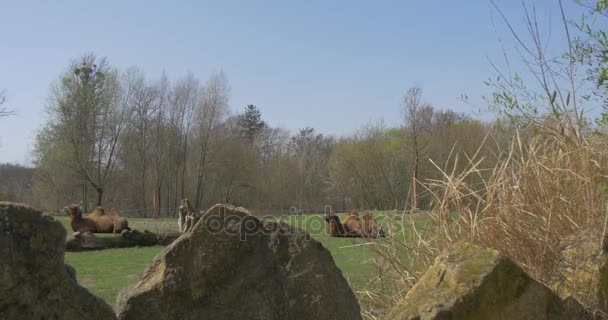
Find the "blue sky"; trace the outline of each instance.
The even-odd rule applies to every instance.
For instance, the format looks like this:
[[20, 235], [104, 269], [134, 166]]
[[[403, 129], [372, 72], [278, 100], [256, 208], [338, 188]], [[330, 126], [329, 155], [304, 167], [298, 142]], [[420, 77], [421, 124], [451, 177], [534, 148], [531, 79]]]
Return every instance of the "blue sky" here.
[[[460, 102], [458, 97], [465, 92], [477, 107], [485, 90], [483, 81], [493, 74], [488, 58], [501, 62], [501, 51], [492, 22], [492, 9], [488, 0], [434, 1], [316, 1], [102, 1], [0, 1], [0, 90], [6, 90], [9, 106], [17, 112], [16, 116], [0, 120], [0, 162], [29, 164], [35, 135], [45, 121], [44, 109], [51, 84], [66, 67], [70, 60], [89, 52], [108, 57], [112, 65], [120, 69], [134, 65], [143, 68], [150, 79], [158, 79], [164, 69], [171, 80], [191, 72], [203, 82], [213, 71], [224, 70], [233, 89], [230, 104], [233, 111], [240, 111], [248, 104], [256, 104], [262, 111], [264, 119], [272, 125], [294, 130], [309, 125], [326, 134], [347, 135], [371, 121], [383, 120], [388, 125], [398, 125], [400, 121], [400, 100], [406, 89], [415, 84], [424, 88], [425, 100], [440, 108], [449, 108], [471, 114], [478, 108]], [[562, 45], [555, 1], [533, 1], [544, 26], [552, 25], [552, 37], [558, 50]], [[496, 0], [518, 29], [523, 27], [521, 2], [513, 0]], [[581, 12], [572, 1], [564, 0], [568, 10], [575, 18]], [[499, 34], [510, 39], [501, 22], [496, 20]], [[509, 39], [507, 49], [515, 46]]]

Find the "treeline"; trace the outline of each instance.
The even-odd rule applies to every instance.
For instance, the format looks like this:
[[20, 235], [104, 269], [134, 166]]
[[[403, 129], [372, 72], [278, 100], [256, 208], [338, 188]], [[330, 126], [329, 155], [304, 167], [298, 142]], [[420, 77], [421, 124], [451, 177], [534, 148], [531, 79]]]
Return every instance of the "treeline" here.
[[[70, 64], [54, 85], [50, 94], [47, 123], [39, 132], [34, 154], [35, 162], [32, 196], [35, 205], [50, 209], [60, 208], [69, 203], [82, 201], [88, 208], [98, 204], [118, 207], [132, 215], [161, 216], [173, 214], [181, 198], [188, 198], [196, 208], [204, 208], [221, 201], [267, 212], [322, 211], [327, 204], [338, 210], [353, 208], [380, 209], [402, 209], [412, 204], [414, 180], [422, 181], [441, 177], [441, 171], [434, 167], [452, 166], [459, 155], [475, 153], [489, 129], [484, 123], [450, 110], [440, 110], [423, 102], [421, 88], [412, 88], [404, 96], [402, 109], [403, 125], [395, 128], [378, 123], [369, 124], [350, 136], [340, 138], [319, 133], [311, 126], [293, 132], [267, 125], [259, 108], [254, 105], [242, 107], [235, 113], [229, 107], [231, 88], [224, 73], [213, 73], [203, 84], [191, 74], [171, 82], [165, 75], [153, 81], [146, 78], [142, 70], [135, 68], [119, 71], [109, 65], [107, 60], [88, 55]], [[416, 207], [427, 208], [431, 200], [418, 185]]]
[[33, 172], [34, 170], [25, 166], [9, 164], [0, 164], [0, 201], [17, 200], [21, 202], [30, 203], [32, 200]]

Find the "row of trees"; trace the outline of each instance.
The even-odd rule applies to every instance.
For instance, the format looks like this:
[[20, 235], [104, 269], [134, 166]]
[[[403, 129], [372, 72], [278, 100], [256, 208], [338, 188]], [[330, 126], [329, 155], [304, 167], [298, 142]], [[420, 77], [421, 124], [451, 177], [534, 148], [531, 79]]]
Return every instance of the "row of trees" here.
[[31, 203], [32, 199], [33, 169], [21, 165], [5, 164], [0, 164], [0, 188], [0, 201], [17, 200], [27, 203]]
[[[228, 202], [260, 210], [322, 210], [326, 204], [339, 208], [403, 209], [412, 197], [413, 181], [439, 177], [433, 163], [443, 165], [460, 152], [474, 152], [489, 128], [481, 122], [450, 110], [438, 110], [423, 102], [421, 88], [410, 88], [403, 100], [403, 127], [390, 128], [381, 123], [367, 125], [351, 136], [338, 138], [321, 134], [309, 126], [294, 133], [267, 125], [256, 105], [248, 105], [242, 113], [232, 113], [229, 106], [231, 88], [224, 73], [214, 73], [203, 84], [191, 74], [172, 82], [163, 75], [158, 81], [148, 81], [141, 69], [131, 68], [121, 72], [111, 67], [106, 59], [86, 55], [70, 65], [51, 90], [47, 123], [37, 136], [33, 190], [33, 202], [45, 208], [59, 208], [68, 203], [83, 201], [84, 206], [101, 205], [117, 206], [134, 214], [158, 216], [173, 213], [181, 198], [189, 198], [195, 207], [204, 208], [218, 202]], [[418, 207], [428, 206], [428, 200], [420, 190]]]
[[[368, 124], [347, 137], [326, 136], [307, 126], [294, 132], [268, 125], [256, 105], [249, 105], [239, 114], [229, 108], [231, 86], [222, 72], [210, 75], [204, 83], [191, 74], [176, 80], [170, 80], [164, 75], [153, 81], [145, 77], [142, 70], [135, 68], [120, 71], [111, 67], [106, 59], [86, 55], [70, 64], [56, 82], [50, 94], [47, 122], [38, 135], [34, 153], [35, 167], [30, 195], [11, 196], [50, 209], [63, 207], [66, 203], [82, 201], [88, 207], [98, 204], [111, 205], [148, 215], [159, 216], [175, 211], [180, 199], [187, 198], [199, 209], [217, 202], [229, 202], [260, 210], [321, 210], [327, 204], [340, 210], [350, 208], [401, 209], [410, 206], [428, 208], [432, 202], [420, 182], [441, 178], [448, 169], [457, 172], [466, 166], [467, 155], [476, 154], [491, 166], [496, 152], [509, 142], [513, 128], [524, 134], [531, 123], [557, 123], [558, 131], [575, 130], [575, 136], [581, 137], [580, 128], [606, 131], [607, 118], [605, 94], [608, 83], [606, 48], [608, 44], [606, 33], [592, 24], [593, 19], [584, 19], [580, 22], [568, 21], [558, 0], [568, 41], [568, 52], [558, 59], [546, 56], [534, 15], [525, 15], [532, 41], [528, 45], [498, 10], [525, 53], [524, 61], [541, 88], [541, 95], [525, 86], [521, 75], [503, 72], [497, 68], [497, 80], [487, 81], [492, 93], [486, 100], [488, 106], [498, 112], [500, 120], [489, 125], [454, 111], [438, 109], [424, 102], [421, 88], [410, 88], [402, 99], [402, 126], [388, 127], [381, 123]], [[600, 105], [602, 111], [595, 126], [587, 124], [580, 103]], [[578, 1], [590, 9], [590, 17], [605, 17], [608, 1]], [[577, 93], [579, 81], [594, 84], [589, 94]], [[0, 94], [0, 117], [9, 113]], [[491, 130], [494, 140], [477, 150]]]

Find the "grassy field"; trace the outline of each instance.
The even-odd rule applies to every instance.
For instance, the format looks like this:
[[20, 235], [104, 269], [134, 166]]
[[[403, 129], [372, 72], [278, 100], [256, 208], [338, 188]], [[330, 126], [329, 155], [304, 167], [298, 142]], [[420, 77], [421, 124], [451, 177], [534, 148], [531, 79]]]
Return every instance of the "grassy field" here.
[[[112, 305], [115, 304], [117, 294], [123, 288], [134, 282], [152, 258], [162, 251], [163, 247], [156, 247], [116, 249], [92, 252], [66, 253], [65, 261], [76, 269], [79, 283]], [[337, 265], [355, 290], [365, 287], [368, 282], [369, 275], [375, 272], [374, 267], [370, 260], [373, 254], [372, 250], [367, 244], [368, 240], [364, 239], [342, 238], [332, 238], [327, 235], [323, 215], [317, 215], [291, 216], [279, 218], [283, 221], [307, 230], [313, 238], [321, 242], [332, 254]], [[177, 231], [176, 219], [155, 219], [129, 218], [130, 226], [139, 230], [147, 230], [160, 232]], [[72, 234], [67, 217], [57, 217], [69, 231], [68, 238]]]

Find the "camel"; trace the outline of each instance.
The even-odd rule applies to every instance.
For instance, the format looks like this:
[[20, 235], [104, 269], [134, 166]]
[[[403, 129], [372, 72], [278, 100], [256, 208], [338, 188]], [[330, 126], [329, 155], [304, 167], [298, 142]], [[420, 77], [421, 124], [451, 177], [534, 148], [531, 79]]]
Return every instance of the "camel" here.
[[95, 222], [91, 219], [82, 217], [82, 210], [78, 204], [72, 204], [64, 208], [65, 212], [69, 215], [70, 224], [74, 232], [96, 232], [96, 226]]
[[66, 207], [66, 212], [70, 217], [70, 224], [73, 230], [73, 231], [99, 233], [113, 233], [115, 234], [120, 233], [124, 230], [132, 230], [128, 226], [128, 220], [120, 215], [119, 211], [115, 208], [111, 209], [106, 213], [103, 207], [98, 207], [91, 213], [87, 217], [83, 217], [82, 208], [76, 204], [72, 204]]
[[327, 228], [328, 234], [333, 237], [353, 237], [372, 238], [385, 237], [384, 232], [381, 226], [374, 221], [371, 213], [367, 212], [364, 215], [362, 220], [356, 211], [351, 210], [343, 222], [340, 222], [340, 218], [330, 211], [325, 218], [328, 223]]
[[328, 234], [332, 237], [347, 237], [347, 234], [342, 223], [340, 221], [338, 216], [331, 214], [325, 217], [326, 220], [328, 224], [327, 225], [327, 230]]
[[363, 221], [362, 225], [363, 233], [369, 236], [369, 237], [376, 238], [385, 237], [385, 234], [383, 229], [381, 225], [380, 225], [373, 219], [372, 214], [368, 211], [364, 213], [363, 217]]
[[190, 203], [188, 199], [182, 199], [181, 204], [178, 210], [179, 215], [178, 222], [178, 227], [181, 232], [188, 232], [192, 230], [192, 229], [200, 219], [202, 216], [201, 212], [195, 212]]
[[343, 221], [342, 223], [347, 234], [358, 235], [363, 235], [362, 221], [359, 217], [358, 213], [356, 211], [350, 210], [347, 216]]

